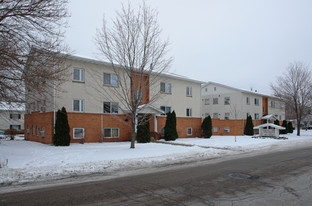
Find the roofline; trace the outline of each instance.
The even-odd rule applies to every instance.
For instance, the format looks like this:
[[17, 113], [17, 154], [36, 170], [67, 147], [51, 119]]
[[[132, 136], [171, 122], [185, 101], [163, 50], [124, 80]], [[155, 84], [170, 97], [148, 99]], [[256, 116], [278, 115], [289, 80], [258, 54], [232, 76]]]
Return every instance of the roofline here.
[[[112, 64], [108, 62], [97, 60], [91, 58], [78, 56], [74, 55], [66, 55], [66, 56], [68, 59], [82, 61], [91, 63], [95, 64], [102, 65], [110, 67], [112, 66]], [[177, 79], [191, 82], [200, 84], [204, 84], [205, 82], [197, 80], [187, 78], [187, 77], [180, 75], [172, 73], [160, 73], [159, 76], [167, 77]], [[116, 64], [114, 64], [114, 66], [121, 67], [120, 65]], [[152, 72], [152, 74], [156, 74], [156, 72]]]
[[214, 84], [217, 85], [231, 89], [236, 90], [240, 92], [245, 93], [256, 95], [263, 96], [261, 97], [266, 97], [275, 99], [282, 100], [281, 98], [273, 96], [260, 93], [249, 91], [241, 89], [240, 89], [226, 85], [210, 81], [208, 82], [207, 83], [202, 85], [202, 89], [203, 88], [208, 85], [210, 84]]

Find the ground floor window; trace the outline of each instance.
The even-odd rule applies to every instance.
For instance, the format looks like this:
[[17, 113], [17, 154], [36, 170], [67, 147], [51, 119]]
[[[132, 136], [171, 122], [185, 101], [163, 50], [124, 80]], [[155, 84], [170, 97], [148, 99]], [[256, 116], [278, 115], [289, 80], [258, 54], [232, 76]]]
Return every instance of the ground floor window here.
[[104, 131], [104, 138], [118, 138], [119, 136], [119, 128], [105, 128]]
[[83, 139], [85, 135], [84, 132], [84, 128], [73, 128], [73, 138], [76, 139]]
[[224, 132], [229, 133], [230, 131], [230, 127], [224, 127]]
[[10, 125], [10, 129], [19, 130], [21, 129], [21, 125]]
[[213, 132], [218, 132], [218, 127], [213, 127]]
[[187, 134], [188, 136], [192, 135], [192, 128], [187, 128]]
[[45, 127], [42, 127], [40, 132], [40, 136], [43, 137], [45, 136]]

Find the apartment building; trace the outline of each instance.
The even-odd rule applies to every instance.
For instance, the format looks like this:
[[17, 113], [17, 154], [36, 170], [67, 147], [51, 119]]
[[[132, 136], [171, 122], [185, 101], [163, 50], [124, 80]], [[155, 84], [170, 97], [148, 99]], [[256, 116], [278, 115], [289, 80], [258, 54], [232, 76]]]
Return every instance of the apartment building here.
[[23, 104], [1, 102], [0, 105], [0, 130], [5, 130], [9, 129], [22, 130], [24, 129], [24, 119], [25, 109]]
[[261, 118], [266, 115], [271, 114], [275, 115], [275, 117], [281, 121], [285, 119], [285, 103], [278, 98], [271, 96], [260, 94], [256, 92], [243, 90], [212, 82], [208, 82], [202, 86], [202, 117], [211, 116], [213, 124], [213, 135], [242, 135], [244, 131], [246, 117], [250, 115], [254, 121], [254, 125], [258, 125], [262, 123]]
[[[54, 131], [55, 111], [64, 107], [67, 109], [70, 129], [71, 142], [79, 142], [83, 140], [84, 142], [127, 141], [131, 139], [130, 130], [130, 120], [127, 114], [128, 109], [126, 104], [122, 97], [118, 95], [130, 91], [124, 91], [121, 84], [125, 85], [129, 83], [129, 79], [125, 79], [122, 70], [117, 68], [115, 71], [109, 63], [76, 56], [68, 56], [64, 64], [64, 68], [68, 68], [65, 77], [65, 82], [57, 86], [49, 88], [45, 94], [39, 94], [26, 87], [26, 109], [27, 113], [25, 116], [25, 139], [51, 144]], [[140, 94], [142, 101], [138, 115], [142, 113], [150, 115], [150, 128], [152, 137], [159, 138], [163, 132], [166, 118], [165, 113], [169, 111], [175, 111], [177, 118], [177, 129], [179, 137], [193, 137], [200, 136], [201, 116], [200, 104], [201, 100], [201, 86], [202, 82], [171, 74], [167, 74], [155, 75], [145, 76], [147, 82], [151, 85], [148, 90]]]

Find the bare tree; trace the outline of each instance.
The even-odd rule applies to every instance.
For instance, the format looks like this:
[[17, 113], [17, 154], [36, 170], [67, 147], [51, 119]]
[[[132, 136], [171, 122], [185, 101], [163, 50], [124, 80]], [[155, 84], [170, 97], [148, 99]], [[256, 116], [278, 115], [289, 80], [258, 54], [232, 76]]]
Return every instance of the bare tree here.
[[[28, 87], [33, 87], [39, 91], [51, 85], [46, 85], [61, 77], [63, 69], [57, 66], [60, 62], [62, 58], [57, 58], [61, 52], [67, 51], [66, 47], [62, 45], [62, 40], [63, 34], [62, 29], [66, 24], [65, 17], [67, 17], [67, 0], [0, 0], [0, 102], [25, 102], [24, 96], [25, 84], [28, 84]], [[28, 66], [28, 71], [25, 73], [26, 66]]]
[[110, 29], [104, 18], [102, 29], [97, 31], [96, 40], [99, 50], [111, 64], [114, 71], [118, 78], [119, 87], [111, 87], [107, 89], [114, 98], [117, 98], [124, 108], [124, 112], [130, 116], [131, 122], [131, 148], [135, 148], [135, 130], [137, 119], [137, 113], [140, 105], [149, 103], [155, 100], [156, 96], [150, 96], [150, 88], [155, 85], [157, 76], [168, 69], [173, 58], [166, 58], [167, 53], [168, 41], [161, 40], [161, 30], [157, 21], [157, 11], [146, 6], [144, 2], [136, 11], [129, 2], [127, 6], [122, 5], [122, 9], [117, 14], [116, 18], [112, 22], [112, 26]]
[[295, 63], [290, 63], [285, 74], [282, 76], [278, 77], [276, 84], [270, 84], [275, 96], [279, 97], [284, 100], [287, 106], [295, 113], [297, 122], [297, 135], [300, 136], [300, 124], [302, 119], [308, 114], [311, 107], [312, 94], [311, 93], [312, 85], [312, 81], [311, 72], [308, 66], [300, 62], [293, 62]]

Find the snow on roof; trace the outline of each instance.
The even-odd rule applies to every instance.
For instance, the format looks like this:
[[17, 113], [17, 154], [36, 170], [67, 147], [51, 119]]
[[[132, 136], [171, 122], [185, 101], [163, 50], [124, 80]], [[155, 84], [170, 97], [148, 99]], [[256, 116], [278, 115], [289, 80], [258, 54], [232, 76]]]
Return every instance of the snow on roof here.
[[[146, 104], [138, 106], [139, 111], [137, 112], [142, 113], [150, 113], [151, 111], [152, 110], [154, 111], [153, 113], [161, 114], [165, 114], [164, 111], [150, 104]], [[150, 110], [148, 109], [152, 109]]]
[[287, 128], [279, 126], [272, 123], [264, 123], [266, 124], [262, 124], [254, 127], [253, 129], [257, 129], [265, 127], [272, 127], [280, 130], [284, 130]]
[[21, 111], [25, 111], [25, 104], [21, 103], [11, 102], [12, 103], [6, 102], [0, 102], [0, 110], [10, 110]]
[[274, 116], [276, 115], [271, 114], [269, 115], [264, 116], [260, 119], [276, 120], [277, 118]]

